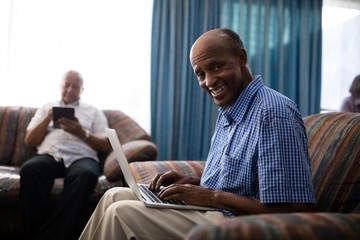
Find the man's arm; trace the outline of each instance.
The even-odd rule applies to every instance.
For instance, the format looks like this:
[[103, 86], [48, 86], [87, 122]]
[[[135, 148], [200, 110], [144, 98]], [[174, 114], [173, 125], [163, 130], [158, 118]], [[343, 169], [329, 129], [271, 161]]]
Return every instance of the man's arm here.
[[162, 186], [167, 186], [159, 192], [159, 197], [166, 200], [175, 199], [182, 200], [190, 204], [206, 206], [227, 210], [237, 215], [266, 213], [285, 212], [303, 212], [314, 211], [314, 204], [300, 203], [280, 203], [266, 204], [260, 203], [260, 199], [254, 199], [226, 192], [223, 191], [210, 189], [198, 186], [200, 182], [200, 178], [197, 178], [180, 175], [173, 171], [167, 171], [169, 172], [157, 174], [152, 180], [149, 185], [149, 188], [154, 191], [159, 191], [161, 185]]
[[266, 204], [260, 203], [260, 199], [253, 199], [221, 191], [216, 191], [212, 193], [213, 197], [212, 205], [216, 207], [216, 208], [220, 208], [228, 210], [237, 215], [244, 214], [256, 214], [265, 213], [288, 212], [305, 212], [314, 211], [314, 203], [276, 203]]
[[26, 133], [24, 141], [27, 146], [30, 147], [35, 147], [39, 145], [40, 145], [48, 131], [48, 126], [49, 124], [52, 120], [52, 109], [50, 109], [38, 125], [31, 129], [28, 129]]
[[314, 211], [314, 204], [300, 203], [278, 203], [266, 204], [260, 203], [260, 199], [254, 199], [218, 190], [209, 189], [189, 184], [174, 184], [160, 190], [159, 197], [166, 200], [175, 199], [182, 200], [190, 204], [206, 206], [227, 210], [237, 215], [252, 214], [290, 212], [305, 212]]
[[111, 147], [108, 139], [106, 138], [101, 138], [94, 135], [89, 132], [86, 132], [86, 130], [82, 129], [82, 134], [81, 132], [79, 138], [83, 139], [90, 147], [98, 151], [108, 153], [111, 151]]
[[77, 118], [73, 119], [75, 120], [64, 118], [60, 118], [62, 119], [59, 119], [60, 128], [61, 128], [70, 133], [76, 136], [81, 139], [86, 143], [92, 148], [97, 151], [108, 153], [111, 151], [111, 147], [109, 142], [107, 138], [105, 137], [102, 138], [92, 134], [89, 132], [87, 133], [85, 129], [84, 130]]

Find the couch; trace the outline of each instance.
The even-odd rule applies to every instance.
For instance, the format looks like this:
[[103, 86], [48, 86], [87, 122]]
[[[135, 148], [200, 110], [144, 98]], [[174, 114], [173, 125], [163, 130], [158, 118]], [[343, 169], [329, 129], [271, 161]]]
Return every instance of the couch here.
[[[0, 239], [22, 239], [23, 229], [19, 207], [19, 170], [22, 164], [36, 152], [36, 148], [29, 148], [25, 146], [24, 139], [26, 128], [37, 108], [4, 106], [0, 108]], [[110, 127], [115, 129], [122, 144], [129, 162], [155, 160], [157, 156], [157, 147], [152, 141], [148, 133], [136, 122], [122, 111], [118, 110], [103, 110], [107, 118]], [[97, 185], [92, 195], [87, 204], [87, 214], [82, 221], [86, 221], [104, 192], [110, 188], [116, 186], [126, 186], [122, 176], [121, 170], [115, 157], [113, 152], [108, 155], [99, 154], [102, 163], [103, 173], [99, 177]], [[62, 185], [63, 179], [57, 179], [51, 193], [51, 199], [55, 203], [62, 189]]]
[[[307, 131], [311, 163], [312, 177], [317, 200], [316, 211], [312, 213], [287, 213], [267, 214], [240, 216], [211, 223], [199, 223], [186, 236], [186, 240], [245, 239], [282, 239], [317, 239], [360, 239], [360, 114], [332, 112], [317, 114], [305, 117], [304, 121]], [[204, 165], [204, 161], [151, 161], [147, 162], [136, 162], [129, 164], [138, 182], [147, 183], [156, 172], [163, 172], [172, 169], [187, 175], [201, 176]]]

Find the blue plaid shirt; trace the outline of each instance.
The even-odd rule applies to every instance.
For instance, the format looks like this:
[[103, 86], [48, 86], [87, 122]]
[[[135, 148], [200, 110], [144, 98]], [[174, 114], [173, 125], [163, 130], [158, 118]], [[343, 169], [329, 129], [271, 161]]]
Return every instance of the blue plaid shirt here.
[[283, 95], [265, 86], [260, 75], [255, 78], [241, 94], [235, 103], [226, 111], [224, 107], [220, 108], [214, 134], [212, 138], [211, 145], [205, 168], [202, 176], [200, 185], [213, 189], [217, 189], [251, 198], [260, 199], [260, 203], [312, 203], [316, 202], [312, 184], [306, 132], [302, 118], [295, 103]]

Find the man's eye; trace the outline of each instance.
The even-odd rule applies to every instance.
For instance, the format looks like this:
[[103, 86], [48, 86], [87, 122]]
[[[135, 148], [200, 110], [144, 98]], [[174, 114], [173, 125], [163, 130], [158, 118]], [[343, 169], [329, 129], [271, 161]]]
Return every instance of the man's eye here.
[[205, 74], [203, 73], [198, 73], [197, 76], [198, 80], [203, 80], [205, 76]]
[[214, 70], [217, 70], [221, 68], [221, 65], [215, 65], [214, 68]]

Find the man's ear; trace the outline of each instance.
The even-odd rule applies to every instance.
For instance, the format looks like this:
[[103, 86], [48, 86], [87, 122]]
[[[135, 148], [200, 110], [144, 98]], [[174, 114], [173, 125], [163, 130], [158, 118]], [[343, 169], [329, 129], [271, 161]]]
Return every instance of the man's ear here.
[[242, 66], [246, 66], [247, 64], [247, 51], [246, 53], [245, 49], [241, 49], [239, 54], [240, 60], [241, 67]]

